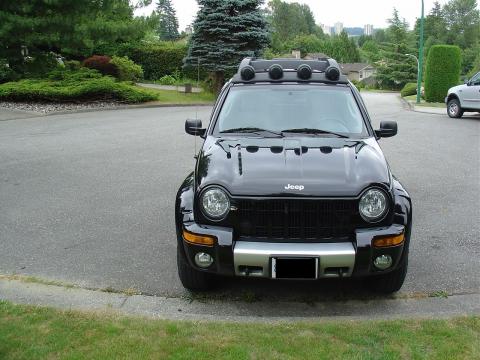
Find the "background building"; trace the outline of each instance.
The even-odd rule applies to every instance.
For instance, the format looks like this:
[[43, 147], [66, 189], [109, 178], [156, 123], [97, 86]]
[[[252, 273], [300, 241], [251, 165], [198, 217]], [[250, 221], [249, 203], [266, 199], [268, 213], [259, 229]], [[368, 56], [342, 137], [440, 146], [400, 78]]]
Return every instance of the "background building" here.
[[334, 26], [335, 28], [335, 33], [336, 35], [340, 35], [343, 30], [343, 23], [339, 22], [337, 22], [337, 24], [336, 22]]
[[322, 30], [325, 35], [330, 35], [328, 36], [332, 35], [332, 29], [333, 31], [332, 27], [324, 24], [319, 24], [319, 26]]
[[369, 24], [368, 24], [364, 26], [364, 35], [370, 36], [373, 35], [373, 25]]

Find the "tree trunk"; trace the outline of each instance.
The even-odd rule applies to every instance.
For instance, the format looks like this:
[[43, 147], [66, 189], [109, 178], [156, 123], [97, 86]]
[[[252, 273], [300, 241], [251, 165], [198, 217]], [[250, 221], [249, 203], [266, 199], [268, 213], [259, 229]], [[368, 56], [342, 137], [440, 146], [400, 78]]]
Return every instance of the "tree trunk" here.
[[213, 89], [217, 95], [219, 94], [224, 84], [224, 77], [225, 75], [223, 71], [217, 71], [213, 73], [212, 72], [213, 84]]

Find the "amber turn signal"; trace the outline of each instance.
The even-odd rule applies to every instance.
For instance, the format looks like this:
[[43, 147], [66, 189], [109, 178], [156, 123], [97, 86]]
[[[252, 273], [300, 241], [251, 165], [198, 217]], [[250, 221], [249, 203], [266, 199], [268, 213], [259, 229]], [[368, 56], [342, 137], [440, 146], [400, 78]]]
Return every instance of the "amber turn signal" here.
[[390, 236], [375, 238], [373, 241], [373, 246], [379, 248], [396, 246], [402, 244], [404, 241], [404, 235], [403, 233], [399, 235]]
[[197, 245], [209, 246], [213, 246], [215, 242], [216, 238], [212, 236], [196, 234], [188, 231], [184, 229], [183, 232], [183, 237], [186, 242]]

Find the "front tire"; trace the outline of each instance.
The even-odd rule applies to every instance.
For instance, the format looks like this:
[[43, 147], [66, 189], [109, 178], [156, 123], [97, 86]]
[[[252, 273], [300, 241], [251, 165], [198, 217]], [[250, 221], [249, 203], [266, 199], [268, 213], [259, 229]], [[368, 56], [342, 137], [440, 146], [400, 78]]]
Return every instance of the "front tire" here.
[[189, 290], [194, 291], [205, 291], [210, 289], [213, 287], [214, 279], [214, 275], [207, 273], [199, 271], [191, 267], [186, 258], [182, 250], [178, 244], [177, 249], [177, 264], [178, 274], [181, 282], [184, 287]]
[[452, 118], [460, 118], [463, 116], [464, 112], [461, 107], [459, 100], [454, 98], [449, 101], [448, 100], [447, 108], [447, 112], [449, 117]]
[[408, 266], [408, 254], [404, 261], [402, 265], [398, 268], [389, 273], [381, 275], [373, 276], [367, 279], [368, 283], [368, 287], [373, 291], [378, 293], [387, 294], [391, 294], [400, 290], [403, 284], [406, 277]]

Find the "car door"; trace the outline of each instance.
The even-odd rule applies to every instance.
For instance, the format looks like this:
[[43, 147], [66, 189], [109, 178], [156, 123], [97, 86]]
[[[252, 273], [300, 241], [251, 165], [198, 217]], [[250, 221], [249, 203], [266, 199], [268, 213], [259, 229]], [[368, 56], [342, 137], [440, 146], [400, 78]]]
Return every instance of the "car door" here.
[[469, 109], [480, 110], [480, 71], [471, 79], [468, 85], [463, 90], [463, 108]]

